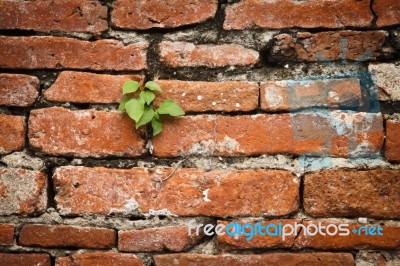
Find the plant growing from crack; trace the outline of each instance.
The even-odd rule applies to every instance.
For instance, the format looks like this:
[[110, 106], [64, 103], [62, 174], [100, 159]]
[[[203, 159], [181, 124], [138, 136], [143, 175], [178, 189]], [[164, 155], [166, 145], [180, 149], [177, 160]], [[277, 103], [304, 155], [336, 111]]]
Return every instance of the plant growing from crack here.
[[[163, 130], [162, 122], [162, 118], [167, 115], [175, 117], [184, 115], [185, 113], [181, 107], [173, 100], [167, 99], [160, 103], [157, 110], [153, 104], [156, 97], [157, 92], [161, 93], [163, 91], [155, 81], [149, 81], [145, 83], [144, 87], [140, 86], [139, 82], [131, 80], [126, 80], [123, 85], [122, 90], [124, 97], [121, 101], [118, 108], [119, 111], [125, 111], [130, 118], [134, 120], [136, 129], [147, 124], [151, 123], [153, 137], [159, 134]], [[131, 95], [137, 95], [137, 90], [140, 90], [139, 97], [134, 97]]]

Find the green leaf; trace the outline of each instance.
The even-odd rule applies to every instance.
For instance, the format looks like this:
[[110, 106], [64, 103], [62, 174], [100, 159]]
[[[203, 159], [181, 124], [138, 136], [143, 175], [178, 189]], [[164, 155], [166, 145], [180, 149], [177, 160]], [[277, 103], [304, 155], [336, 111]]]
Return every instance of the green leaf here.
[[172, 116], [180, 116], [185, 114], [185, 113], [181, 107], [173, 100], [167, 99], [161, 103], [157, 111], [157, 113], [162, 114], [168, 114]]
[[118, 110], [119, 111], [123, 112], [124, 110], [125, 112], [125, 107], [126, 103], [130, 100], [129, 98], [126, 98], [122, 99], [119, 105]]
[[162, 124], [161, 122], [154, 118], [151, 121], [151, 123], [153, 131], [153, 137], [159, 134], [162, 130], [163, 129]]
[[155, 98], [155, 94], [153, 92], [149, 91], [142, 91], [140, 94], [140, 98], [145, 101], [149, 106]]
[[136, 124], [136, 129], [143, 125], [147, 124], [148, 123], [152, 120], [154, 115], [154, 111], [152, 107], [145, 107], [144, 113], [143, 114], [139, 120]]
[[140, 99], [130, 99], [125, 105], [125, 107], [126, 111], [130, 117], [131, 118], [137, 123], [143, 114], [144, 112], [144, 101]]
[[156, 82], [152, 81], [148, 81], [147, 83], [146, 81], [145, 88], [149, 88], [148, 89], [153, 91], [157, 91], [161, 92], [162, 91], [161, 88]]
[[123, 87], [123, 93], [124, 95], [128, 93], [132, 93], [138, 90], [138, 89], [140, 85], [137, 81], [129, 80], [128, 80], [124, 82]]

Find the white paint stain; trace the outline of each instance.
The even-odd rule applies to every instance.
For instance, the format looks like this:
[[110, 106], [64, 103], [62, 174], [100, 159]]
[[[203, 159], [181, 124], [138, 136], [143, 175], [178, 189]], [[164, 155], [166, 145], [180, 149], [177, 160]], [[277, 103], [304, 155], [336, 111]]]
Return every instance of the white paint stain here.
[[211, 201], [208, 197], [208, 195], [209, 189], [207, 189], [203, 191], [203, 197], [204, 195], [203, 200], [206, 202], [210, 202]]

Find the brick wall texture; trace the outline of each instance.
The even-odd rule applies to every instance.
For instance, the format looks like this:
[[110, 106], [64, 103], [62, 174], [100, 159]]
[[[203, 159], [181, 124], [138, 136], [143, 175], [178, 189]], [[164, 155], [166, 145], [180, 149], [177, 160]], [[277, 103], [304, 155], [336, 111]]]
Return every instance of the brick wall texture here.
[[[400, 266], [400, 0], [157, 0], [0, 0], [0, 266], [39, 266], [218, 265], [316, 265]], [[159, 106], [162, 100], [173, 99], [186, 111], [185, 117], [163, 119], [163, 132], [152, 139], [150, 127], [135, 128], [135, 122], [117, 108], [122, 98], [122, 85], [129, 79], [140, 83], [155, 80], [164, 91], [158, 94], [154, 105]], [[380, 227], [384, 234], [305, 235], [303, 230], [286, 237], [258, 235], [249, 240], [244, 236], [189, 234], [188, 223], [220, 225], [236, 224], [323, 226], [347, 224], [356, 232]]]

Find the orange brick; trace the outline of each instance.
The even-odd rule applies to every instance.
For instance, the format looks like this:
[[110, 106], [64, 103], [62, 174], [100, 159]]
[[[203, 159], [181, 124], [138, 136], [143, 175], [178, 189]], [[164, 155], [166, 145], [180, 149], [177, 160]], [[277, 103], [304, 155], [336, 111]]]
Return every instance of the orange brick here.
[[[148, 171], [143, 168], [135, 168], [127, 170], [117, 169], [78, 167], [59, 167], [53, 177], [56, 190], [56, 200], [59, 211], [64, 214], [107, 213], [130, 214], [140, 211], [144, 214], [159, 211], [184, 216], [259, 216], [264, 214], [270, 216], [280, 216], [289, 214], [298, 210], [299, 180], [287, 171], [263, 170], [246, 170], [238, 171], [218, 170], [206, 172], [198, 169], [186, 168], [177, 170], [169, 179], [159, 186], [156, 181], [167, 177], [171, 172], [172, 168], [158, 168]], [[204, 193], [207, 193], [209, 201], [205, 200]]]

